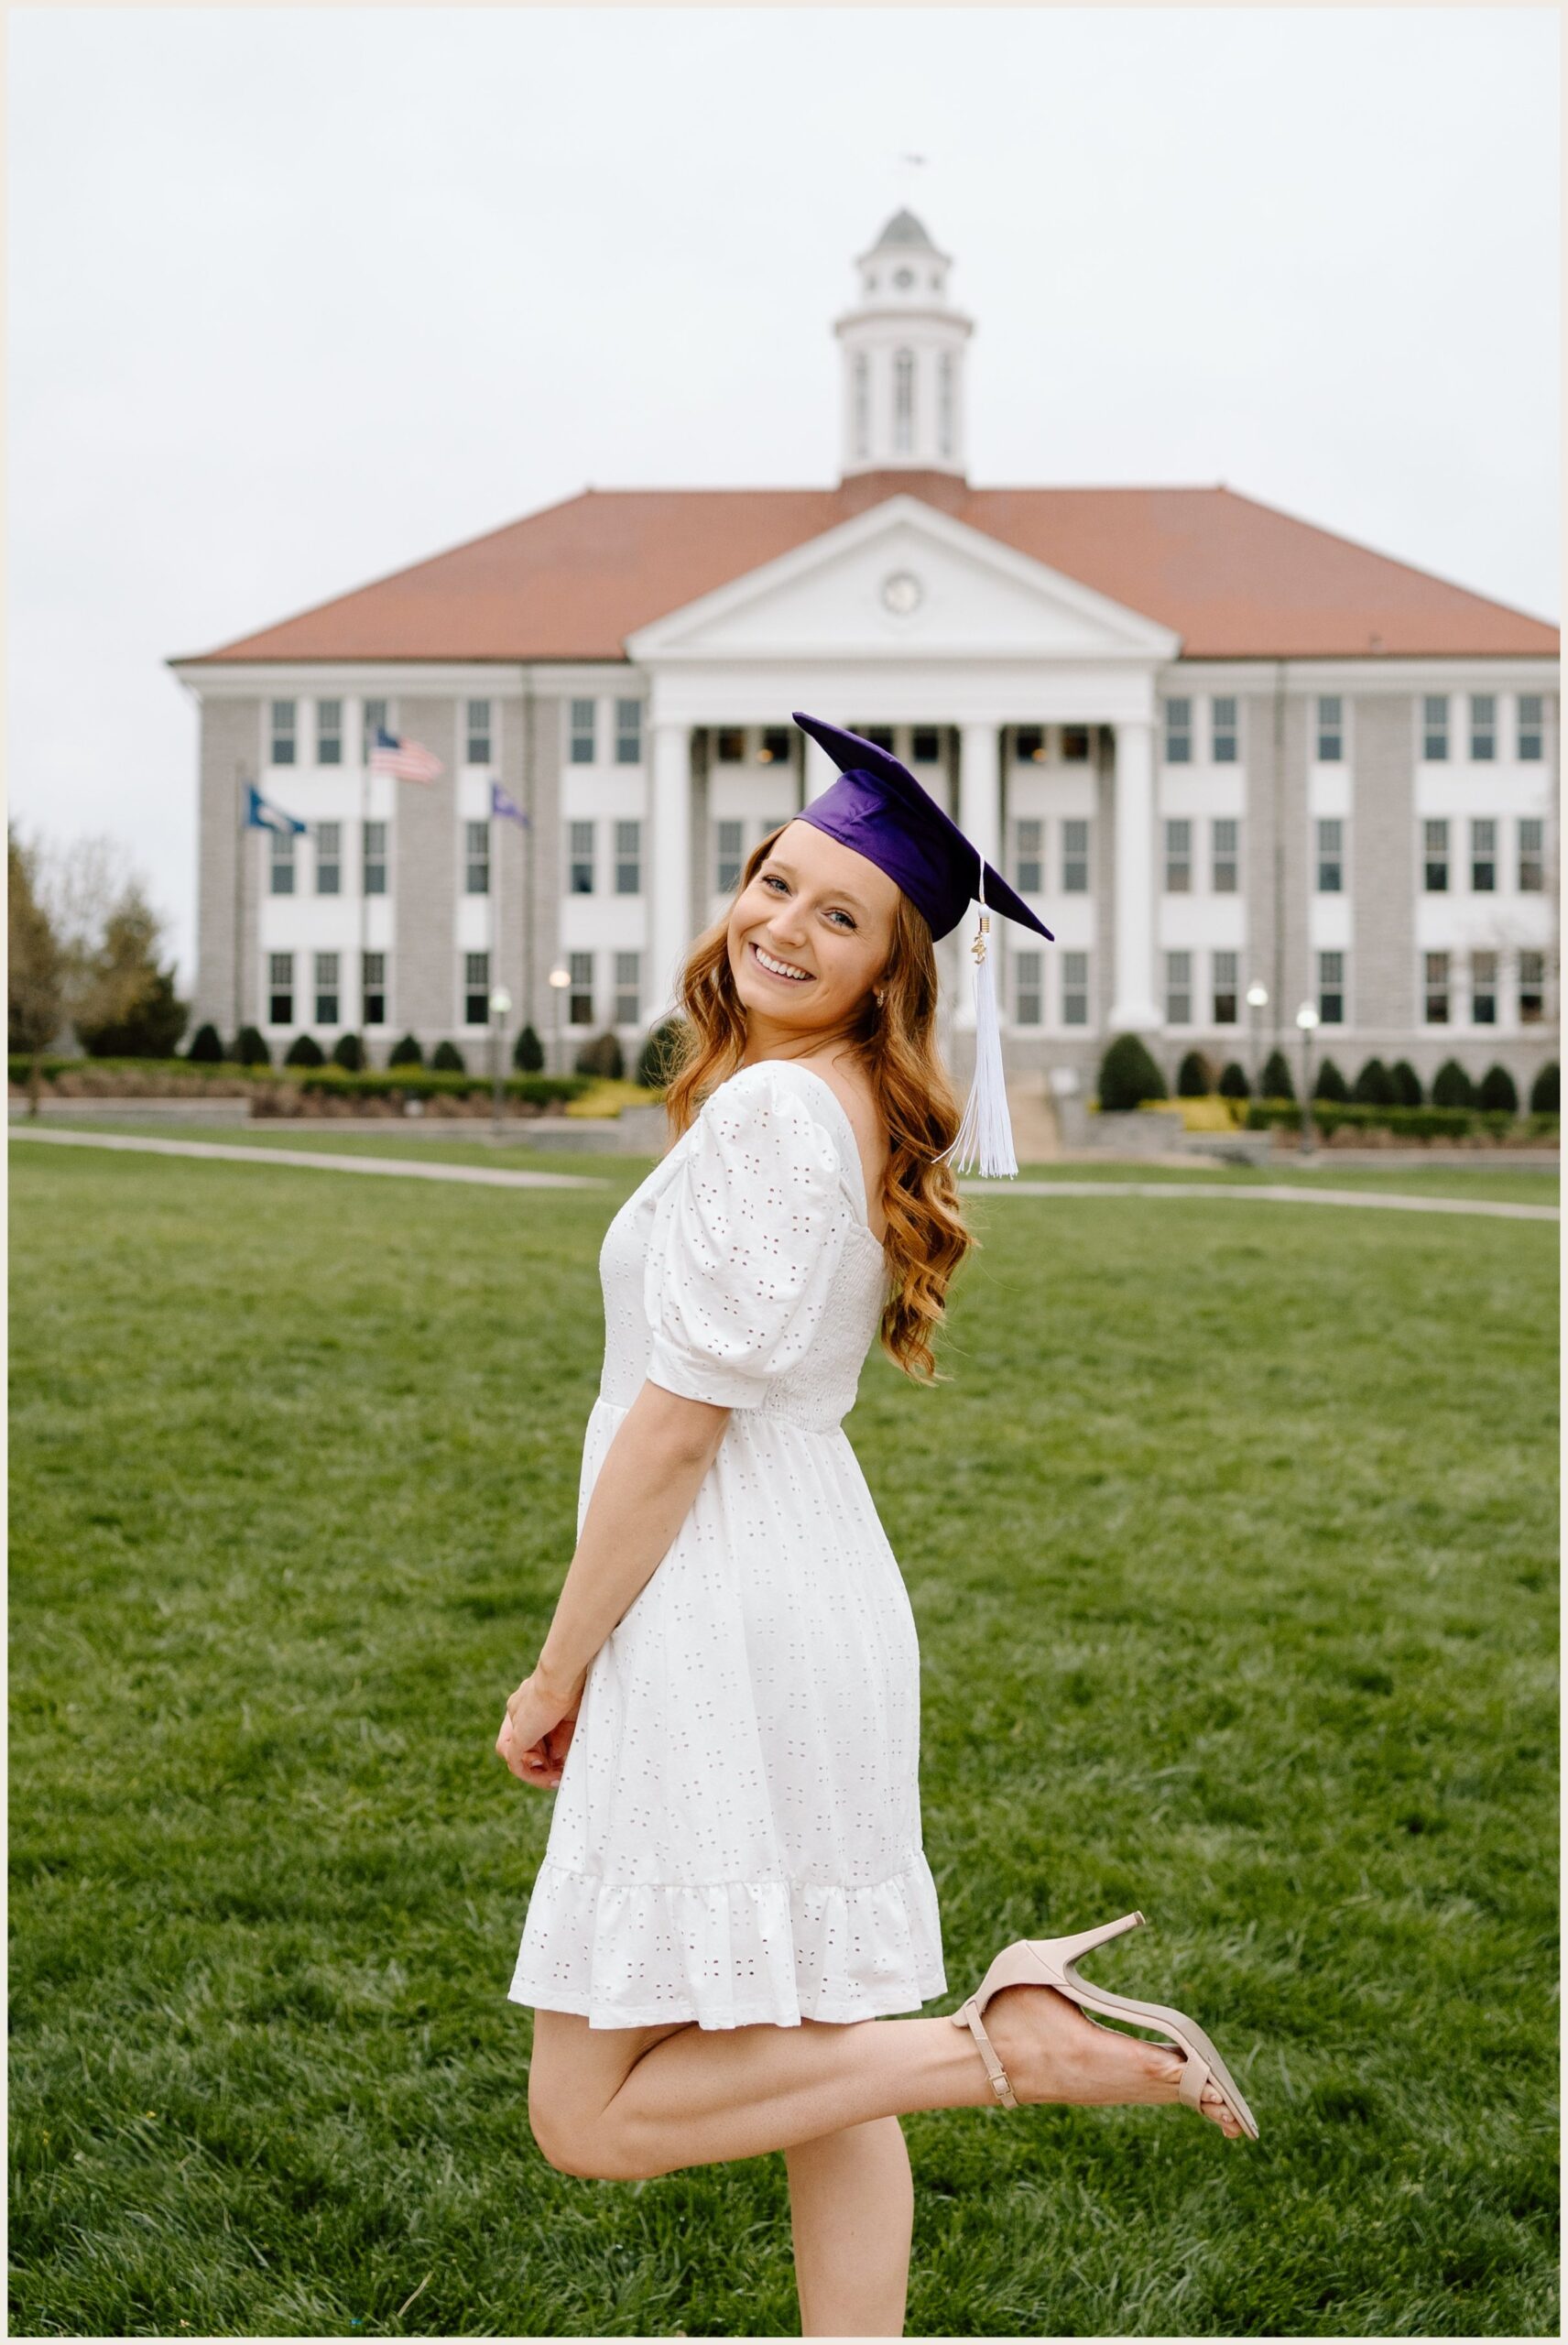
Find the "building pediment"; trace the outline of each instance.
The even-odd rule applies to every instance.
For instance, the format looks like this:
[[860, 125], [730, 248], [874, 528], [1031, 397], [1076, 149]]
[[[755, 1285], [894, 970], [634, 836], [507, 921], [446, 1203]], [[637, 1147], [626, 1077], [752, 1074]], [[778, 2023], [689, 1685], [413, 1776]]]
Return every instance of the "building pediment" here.
[[640, 666], [818, 660], [924, 662], [938, 659], [1146, 664], [1177, 658], [1181, 643], [1175, 632], [907, 494], [899, 494], [629, 635], [625, 649]]

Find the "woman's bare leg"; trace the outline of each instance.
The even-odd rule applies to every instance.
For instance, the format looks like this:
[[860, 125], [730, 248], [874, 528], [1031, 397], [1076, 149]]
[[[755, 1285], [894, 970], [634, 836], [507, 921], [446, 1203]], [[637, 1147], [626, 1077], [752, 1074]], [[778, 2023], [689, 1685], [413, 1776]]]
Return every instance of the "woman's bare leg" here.
[[791, 2147], [785, 2153], [789, 2184], [794, 2254], [803, 2337], [902, 2337], [913, 2220], [913, 2188], [907, 2147], [898, 2117], [888, 2116]]
[[[805, 2020], [797, 2028], [766, 2024], [705, 2031], [688, 2022], [659, 2028], [593, 2031], [581, 2016], [540, 2009], [536, 2012], [528, 2110], [536, 2139], [546, 2158], [564, 2171], [610, 2178], [634, 2178], [782, 2150], [882, 2118], [922, 2110], [996, 2105], [988, 2078], [972, 2035], [945, 2018], [882, 2019], [841, 2025]], [[1091, 2105], [1174, 2102], [1183, 2061], [1180, 2053], [1094, 2023], [1052, 1989], [1029, 1986], [1003, 1989], [987, 2008], [985, 2025], [1020, 2101]]]

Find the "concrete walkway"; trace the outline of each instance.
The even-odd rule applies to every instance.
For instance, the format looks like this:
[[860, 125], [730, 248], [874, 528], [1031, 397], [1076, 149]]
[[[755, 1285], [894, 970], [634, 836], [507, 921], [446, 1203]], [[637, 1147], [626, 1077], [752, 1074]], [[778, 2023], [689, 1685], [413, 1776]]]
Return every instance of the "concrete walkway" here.
[[593, 1178], [552, 1172], [394, 1159], [108, 1133], [12, 1127], [10, 1141], [97, 1149], [326, 1172], [348, 1172], [515, 1189], [585, 1189], [602, 1185]]
[[[11, 1141], [162, 1155], [518, 1189], [583, 1189], [602, 1185], [590, 1176], [191, 1140], [34, 1128], [11, 1128]], [[1228, 1198], [1558, 1222], [1561, 1211], [1556, 1206], [1486, 1200], [1414, 1196], [1281, 1184], [1247, 1184], [1200, 1180], [1158, 1182], [1062, 1181], [960, 1182], [964, 1194], [990, 1197], [1118, 1196]]]

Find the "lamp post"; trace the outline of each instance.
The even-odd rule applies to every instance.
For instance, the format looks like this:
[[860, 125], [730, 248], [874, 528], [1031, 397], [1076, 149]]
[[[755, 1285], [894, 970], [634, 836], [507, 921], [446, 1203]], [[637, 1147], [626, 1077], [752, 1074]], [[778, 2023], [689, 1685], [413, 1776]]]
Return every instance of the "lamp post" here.
[[553, 1052], [556, 1074], [562, 1073], [561, 1014], [562, 998], [572, 980], [569, 968], [558, 964], [549, 971], [548, 982], [552, 991], [554, 1005], [553, 1037]]
[[1311, 1052], [1312, 1033], [1320, 1022], [1319, 1011], [1312, 1002], [1304, 1001], [1296, 1012], [1296, 1022], [1302, 1034], [1302, 1110], [1301, 1154], [1304, 1157], [1310, 1156], [1313, 1150], [1312, 1113]]
[[1269, 998], [1267, 987], [1261, 981], [1254, 981], [1247, 988], [1246, 998], [1249, 1011], [1249, 1038], [1250, 1074], [1254, 1096], [1258, 1096], [1260, 1078], [1258, 1054], [1258, 1012], [1267, 1005]]
[[496, 1138], [501, 1136], [503, 1126], [503, 1053], [505, 1021], [512, 1007], [510, 994], [504, 987], [495, 986], [489, 995], [491, 1034], [493, 1095], [492, 1131]]

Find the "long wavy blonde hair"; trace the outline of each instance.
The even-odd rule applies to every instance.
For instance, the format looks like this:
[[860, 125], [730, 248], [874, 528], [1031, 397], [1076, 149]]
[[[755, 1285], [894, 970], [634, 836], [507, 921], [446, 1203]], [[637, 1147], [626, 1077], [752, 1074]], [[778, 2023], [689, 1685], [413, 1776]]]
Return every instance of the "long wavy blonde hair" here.
[[[947, 1288], [974, 1239], [962, 1219], [955, 1180], [947, 1164], [935, 1161], [955, 1138], [962, 1114], [934, 1042], [939, 979], [931, 929], [922, 913], [899, 891], [890, 953], [876, 990], [868, 990], [846, 1040], [867, 1074], [890, 1140], [881, 1200], [887, 1225], [884, 1249], [891, 1282], [880, 1327], [881, 1345], [897, 1365], [918, 1382], [937, 1380], [931, 1338], [943, 1315]], [[728, 958], [728, 913], [697, 939], [685, 964], [681, 987], [681, 1057], [669, 1080], [665, 1103], [674, 1139], [688, 1129], [706, 1096], [739, 1068], [746, 1044], [746, 1020]], [[740, 889], [753, 880], [780, 834], [777, 830], [760, 844], [745, 865]]]

